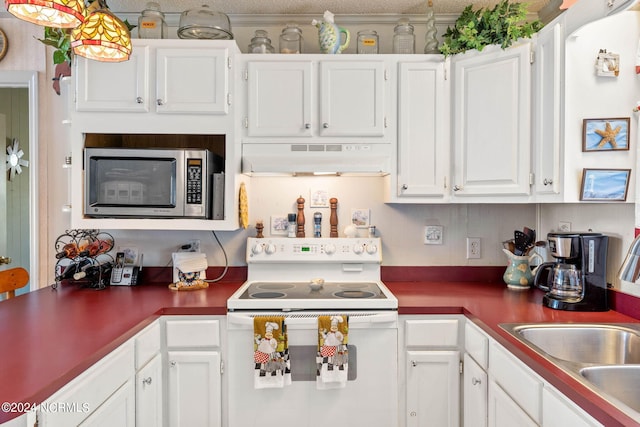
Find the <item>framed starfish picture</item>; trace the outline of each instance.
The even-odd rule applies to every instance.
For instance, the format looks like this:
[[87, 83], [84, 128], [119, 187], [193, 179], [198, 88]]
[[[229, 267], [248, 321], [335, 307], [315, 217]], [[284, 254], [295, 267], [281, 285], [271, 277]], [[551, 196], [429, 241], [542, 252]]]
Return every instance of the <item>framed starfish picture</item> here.
[[583, 145], [582, 152], [599, 151], [624, 150], [629, 150], [629, 132], [630, 118], [593, 119], [583, 119]]

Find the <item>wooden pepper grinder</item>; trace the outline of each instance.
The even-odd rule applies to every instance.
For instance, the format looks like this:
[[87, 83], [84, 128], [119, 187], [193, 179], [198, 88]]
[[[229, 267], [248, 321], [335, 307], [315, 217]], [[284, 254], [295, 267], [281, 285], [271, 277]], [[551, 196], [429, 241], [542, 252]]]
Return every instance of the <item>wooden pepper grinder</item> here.
[[255, 229], [256, 227], [256, 238], [264, 238], [263, 231], [264, 226], [263, 221], [257, 221], [256, 224]]
[[298, 210], [297, 217], [297, 228], [296, 237], [300, 237], [305, 238], [305, 226], [304, 207], [305, 199], [300, 196], [297, 200], [297, 206]]
[[330, 237], [338, 237], [338, 225], [337, 208], [338, 198], [332, 198], [329, 200], [331, 209], [330, 216]]

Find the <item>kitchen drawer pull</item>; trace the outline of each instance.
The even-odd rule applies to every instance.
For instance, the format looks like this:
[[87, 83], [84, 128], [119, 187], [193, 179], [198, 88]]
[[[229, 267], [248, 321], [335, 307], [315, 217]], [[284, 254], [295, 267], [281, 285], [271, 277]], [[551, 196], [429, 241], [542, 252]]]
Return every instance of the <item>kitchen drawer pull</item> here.
[[309, 129], [311, 128], [311, 124], [309, 123], [305, 123], [304, 127], [306, 128], [304, 129]]
[[136, 103], [141, 104], [143, 103], [143, 98], [141, 97], [137, 97], [136, 99]]
[[462, 188], [460, 186], [456, 185], [453, 186], [453, 191], [460, 191]]
[[158, 106], [160, 106], [164, 105], [164, 101], [161, 99], [157, 99], [157, 101], [156, 101]]
[[152, 383], [152, 379], [151, 377], [147, 377], [142, 380], [142, 383], [145, 385], [150, 385]]
[[480, 379], [473, 377], [471, 381], [472, 383], [472, 385], [477, 385], [482, 383], [481, 379]]
[[329, 129], [329, 124], [327, 123], [323, 123], [323, 128], [327, 129], [328, 127]]
[[406, 190], [408, 189], [408, 185], [407, 184], [403, 184], [401, 188], [403, 189], [401, 190]]

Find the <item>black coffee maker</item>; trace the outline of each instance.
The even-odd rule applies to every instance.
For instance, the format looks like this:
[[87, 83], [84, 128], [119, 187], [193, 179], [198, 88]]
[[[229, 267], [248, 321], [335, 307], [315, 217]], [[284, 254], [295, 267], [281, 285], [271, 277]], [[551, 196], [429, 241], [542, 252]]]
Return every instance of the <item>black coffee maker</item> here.
[[548, 248], [550, 253], [557, 261], [544, 263], [538, 267], [534, 280], [534, 285], [547, 292], [543, 299], [543, 304], [553, 309], [575, 311], [605, 311], [609, 309], [608, 305], [606, 275], [606, 266], [608, 242], [608, 236], [599, 233], [589, 232], [552, 232], [547, 235]]

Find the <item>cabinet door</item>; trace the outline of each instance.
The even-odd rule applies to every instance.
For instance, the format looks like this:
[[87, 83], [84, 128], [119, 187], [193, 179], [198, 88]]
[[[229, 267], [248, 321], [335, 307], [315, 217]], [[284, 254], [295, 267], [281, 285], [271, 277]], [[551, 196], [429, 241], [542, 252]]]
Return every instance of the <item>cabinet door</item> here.
[[221, 427], [221, 396], [220, 353], [212, 351], [168, 351], [169, 369], [168, 381], [169, 421], [169, 426], [194, 426]]
[[248, 99], [247, 106], [247, 130], [248, 136], [312, 136], [312, 61], [248, 61], [247, 66]]
[[530, 191], [530, 172], [531, 70], [530, 55], [531, 45], [527, 43], [507, 50], [500, 49], [474, 54], [466, 54], [452, 60], [454, 72], [454, 100], [453, 135], [455, 156], [454, 163], [454, 196], [493, 195], [528, 195]]
[[110, 427], [114, 426], [131, 427], [136, 426], [136, 420], [135, 393], [133, 381], [129, 380], [104, 402], [101, 406], [79, 425], [79, 427]]
[[320, 106], [320, 113], [319, 132], [321, 136], [384, 136], [385, 126], [385, 65], [383, 61], [321, 61], [320, 66], [320, 82], [319, 86]]
[[427, 426], [442, 427], [448, 426], [453, 427], [459, 426], [460, 397], [460, 375], [459, 371], [460, 355], [459, 351], [407, 351], [406, 356], [406, 396], [407, 404], [406, 411], [407, 427], [423, 427]]
[[158, 113], [226, 114], [228, 110], [228, 56], [228, 49], [196, 48], [158, 48], [156, 54], [156, 108]]
[[545, 427], [600, 427], [603, 425], [587, 414], [562, 394], [547, 384], [543, 390], [543, 418], [542, 425]]
[[399, 64], [398, 125], [398, 165], [397, 197], [435, 196], [440, 197], [444, 196], [446, 183], [449, 172], [449, 128], [448, 97], [446, 92], [445, 67], [444, 62], [407, 62]]
[[561, 138], [563, 126], [562, 117], [562, 82], [561, 78], [564, 67], [564, 56], [563, 52], [564, 40], [561, 22], [557, 22], [553, 25], [544, 27], [537, 35], [534, 78], [534, 123], [533, 136], [535, 174], [535, 191], [537, 195], [548, 194], [558, 194], [560, 190], [560, 172]]
[[467, 353], [464, 356], [463, 394], [464, 398], [463, 403], [464, 416], [463, 418], [465, 427], [487, 427], [487, 413], [488, 395], [487, 374]]
[[157, 354], [142, 368], [136, 373], [136, 427], [155, 427], [162, 426], [163, 415], [162, 396], [162, 367], [160, 354]]
[[489, 400], [488, 413], [488, 425], [491, 427], [535, 427], [537, 425], [527, 414], [523, 409], [519, 407], [509, 395], [495, 382], [491, 381], [489, 385], [489, 391], [488, 396]]
[[76, 57], [76, 69], [74, 73], [76, 80], [76, 111], [83, 111], [148, 112], [150, 107], [149, 78], [149, 54], [150, 48], [146, 46], [136, 46], [129, 60], [121, 63], [101, 62], [80, 57]]

